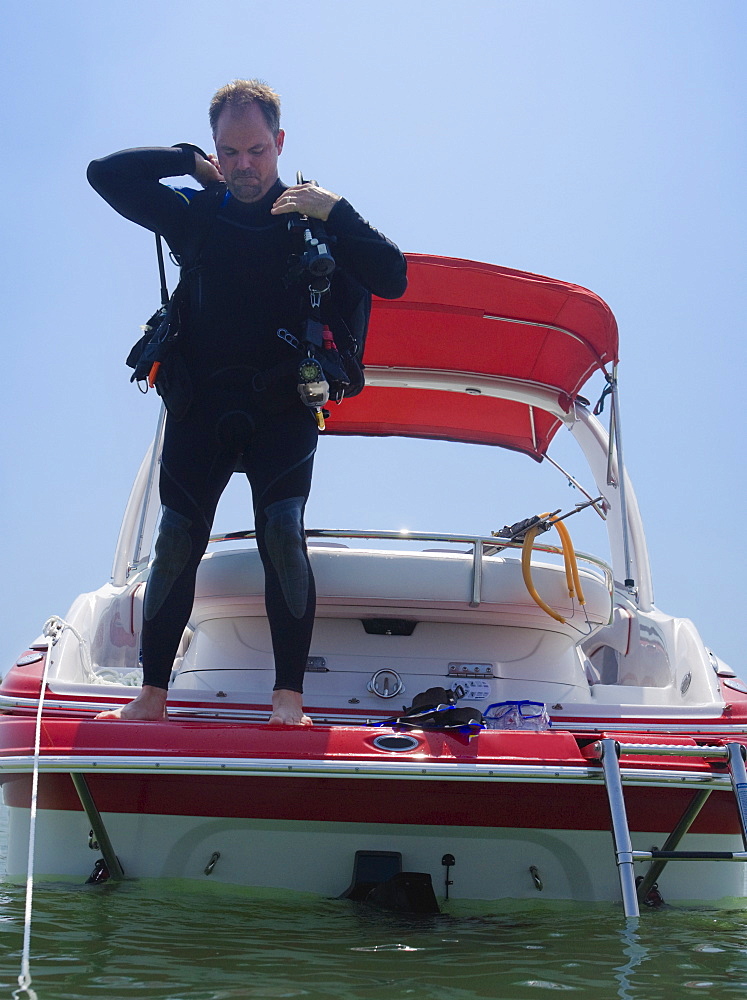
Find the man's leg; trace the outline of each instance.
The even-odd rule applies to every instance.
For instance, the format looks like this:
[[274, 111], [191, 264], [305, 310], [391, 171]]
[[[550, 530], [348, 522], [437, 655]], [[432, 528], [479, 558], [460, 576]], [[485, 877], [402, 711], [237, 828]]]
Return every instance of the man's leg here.
[[174, 659], [193, 606], [197, 569], [208, 542], [216, 506], [234, 467], [235, 456], [216, 447], [215, 422], [211, 415], [195, 409], [186, 420], [178, 422], [167, 420], [160, 478], [160, 493], [163, 509], [155, 551], [155, 558], [148, 578], [143, 608], [142, 652], [143, 656], [143, 685], [141, 693], [134, 701], [114, 711], [100, 713], [96, 718], [118, 718], [130, 720], [150, 720], [166, 718], [166, 698]]
[[244, 463], [253, 493], [257, 543], [265, 571], [265, 602], [272, 639], [276, 672], [271, 723], [309, 725], [312, 721], [303, 714], [302, 703], [303, 680], [312, 634], [316, 601], [315, 584], [306, 548], [303, 519], [305, 504], [309, 494], [318, 433], [312, 414], [299, 404], [267, 422], [256, 434], [251, 447], [244, 455]]

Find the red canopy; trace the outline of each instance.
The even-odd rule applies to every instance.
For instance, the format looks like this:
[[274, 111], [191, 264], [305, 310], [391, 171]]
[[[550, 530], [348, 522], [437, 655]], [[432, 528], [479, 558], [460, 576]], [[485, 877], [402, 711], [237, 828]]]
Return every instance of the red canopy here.
[[[617, 324], [608, 306], [595, 294], [579, 286], [529, 273], [466, 260], [408, 254], [408, 290], [400, 300], [374, 299], [365, 357], [369, 384], [361, 395], [332, 408], [326, 431], [331, 434], [396, 435], [492, 444], [523, 451], [541, 461], [562, 420], [542, 407], [542, 397], [568, 412], [576, 395], [593, 372], [617, 361]], [[378, 381], [409, 381], [417, 387], [406, 388], [372, 384]], [[495, 398], [508, 386], [517, 391], [522, 399]], [[451, 392], [423, 386], [423, 380], [433, 385], [450, 381]], [[527, 401], [526, 389], [536, 395]]]

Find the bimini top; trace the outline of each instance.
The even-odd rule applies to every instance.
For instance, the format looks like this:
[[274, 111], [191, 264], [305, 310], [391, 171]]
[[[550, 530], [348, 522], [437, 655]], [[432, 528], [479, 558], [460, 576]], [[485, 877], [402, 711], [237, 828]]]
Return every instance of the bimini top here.
[[602, 299], [582, 287], [537, 275], [468, 260], [408, 254], [408, 290], [400, 300], [374, 299], [365, 356], [367, 387], [361, 395], [332, 406], [327, 433], [378, 436], [398, 435], [497, 445], [524, 452], [540, 461], [585, 381], [597, 370], [617, 362], [618, 338], [615, 317]]

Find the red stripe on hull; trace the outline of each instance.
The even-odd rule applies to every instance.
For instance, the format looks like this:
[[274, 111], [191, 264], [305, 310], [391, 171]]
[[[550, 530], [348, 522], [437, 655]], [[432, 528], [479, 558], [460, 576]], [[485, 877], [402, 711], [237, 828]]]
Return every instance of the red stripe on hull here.
[[[85, 775], [98, 808], [103, 812], [191, 816], [418, 825], [581, 830], [610, 830], [610, 817], [604, 787], [553, 783], [464, 782], [329, 778], [178, 775]], [[686, 788], [626, 787], [625, 795], [631, 830], [670, 832], [695, 793]], [[731, 793], [713, 792], [692, 828], [693, 833], [738, 834], [740, 829], [735, 803]], [[81, 808], [68, 774], [41, 774], [39, 789], [39, 808], [54, 810], [77, 810]], [[12, 775], [4, 778], [4, 798], [8, 806], [29, 807], [31, 775]]]
[[[437, 731], [412, 733], [419, 743], [412, 753], [383, 752], [374, 746], [376, 737], [392, 733], [389, 729], [358, 726], [271, 727], [259, 724], [201, 721], [131, 722], [60, 719], [45, 719], [42, 726], [41, 755], [103, 759], [113, 756], [131, 758], [189, 759], [253, 761], [274, 760], [296, 761], [408, 763], [450, 764], [454, 763], [586, 767], [594, 756], [589, 746], [595, 739], [587, 735], [578, 739], [569, 731], [556, 728], [545, 732], [484, 730], [474, 737]], [[0, 723], [0, 766], [4, 757], [30, 756], [33, 752], [35, 723], [30, 717], [7, 717]], [[596, 738], [611, 736], [625, 742], [663, 743], [696, 746], [695, 738], [601, 731]], [[626, 768], [654, 768], [660, 772], [682, 771], [684, 758], [625, 756]], [[688, 772], [725, 773], [722, 764], [693, 756], [685, 761]]]

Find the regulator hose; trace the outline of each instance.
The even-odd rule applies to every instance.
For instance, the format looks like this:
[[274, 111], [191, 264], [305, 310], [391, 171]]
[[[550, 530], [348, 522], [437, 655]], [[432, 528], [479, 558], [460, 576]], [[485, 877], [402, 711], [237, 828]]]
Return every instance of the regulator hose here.
[[521, 565], [524, 582], [530, 595], [537, 605], [550, 616], [561, 623], [565, 623], [566, 619], [547, 604], [540, 596], [534, 586], [531, 573], [531, 558], [534, 541], [542, 526], [541, 522], [545, 519], [550, 518], [550, 524], [555, 526], [560, 538], [563, 553], [567, 587], [570, 599], [576, 596], [581, 605], [585, 605], [585, 599], [581, 585], [576, 557], [568, 530], [562, 521], [552, 519], [552, 515], [546, 513], [542, 515], [541, 520], [527, 531], [522, 547]]

